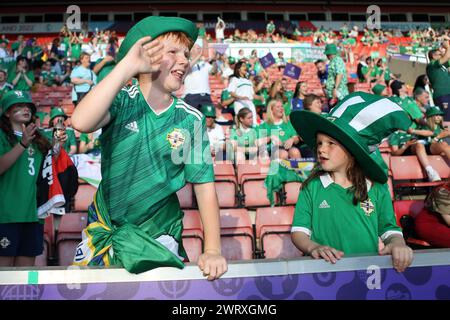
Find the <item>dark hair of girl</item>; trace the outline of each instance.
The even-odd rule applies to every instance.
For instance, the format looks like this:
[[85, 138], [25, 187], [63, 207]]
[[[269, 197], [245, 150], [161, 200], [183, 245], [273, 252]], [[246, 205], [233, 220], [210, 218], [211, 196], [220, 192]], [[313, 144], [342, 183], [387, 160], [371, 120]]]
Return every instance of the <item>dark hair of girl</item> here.
[[[346, 173], [348, 178], [352, 184], [352, 187], [347, 190], [353, 193], [353, 206], [368, 199], [368, 191], [366, 181], [366, 176], [353, 156], [352, 156], [349, 164], [347, 168]], [[316, 163], [311, 173], [307, 179], [303, 183], [301, 189], [305, 188], [311, 181], [328, 172], [322, 169], [319, 163]]]
[[[17, 138], [11, 125], [9, 118], [4, 114], [0, 118], [0, 130], [4, 131], [7, 137], [8, 142], [10, 143], [11, 147], [14, 147], [17, 142]], [[34, 144], [43, 155], [46, 155], [49, 150], [51, 149], [51, 145], [49, 141], [36, 130], [35, 133], [35, 137], [32, 144]], [[35, 115], [33, 115], [31, 120], [28, 124], [35, 121], [36, 119]]]
[[234, 68], [233, 77], [240, 78], [241, 78], [240, 73], [239, 75], [239, 71], [242, 65], [246, 63], [245, 61], [240, 61], [236, 63]]

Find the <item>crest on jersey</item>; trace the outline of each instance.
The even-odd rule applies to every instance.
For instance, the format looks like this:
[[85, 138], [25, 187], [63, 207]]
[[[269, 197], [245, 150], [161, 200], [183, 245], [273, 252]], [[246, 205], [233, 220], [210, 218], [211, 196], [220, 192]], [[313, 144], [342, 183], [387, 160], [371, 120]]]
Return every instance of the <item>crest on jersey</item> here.
[[171, 132], [167, 134], [167, 139], [169, 142], [172, 149], [177, 149], [184, 144], [185, 140], [185, 136], [184, 135], [180, 129], [174, 128]]
[[27, 150], [30, 157], [32, 157], [34, 154], [34, 149], [30, 146], [32, 145], [30, 145]]
[[368, 199], [360, 203], [360, 206], [363, 211], [364, 211], [366, 216], [370, 217], [375, 208], [373, 204], [370, 199]]

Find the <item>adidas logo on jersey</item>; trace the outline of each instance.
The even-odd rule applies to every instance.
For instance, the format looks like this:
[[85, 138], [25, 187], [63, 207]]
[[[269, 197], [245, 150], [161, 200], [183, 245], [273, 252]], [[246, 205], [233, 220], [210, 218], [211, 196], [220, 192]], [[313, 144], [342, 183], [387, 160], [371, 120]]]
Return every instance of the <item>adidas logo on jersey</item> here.
[[330, 208], [330, 206], [327, 202], [326, 200], [323, 200], [321, 204], [319, 206], [320, 209]]
[[139, 132], [139, 129], [136, 121], [134, 121], [130, 123], [125, 126], [125, 128], [131, 131], [135, 132]]

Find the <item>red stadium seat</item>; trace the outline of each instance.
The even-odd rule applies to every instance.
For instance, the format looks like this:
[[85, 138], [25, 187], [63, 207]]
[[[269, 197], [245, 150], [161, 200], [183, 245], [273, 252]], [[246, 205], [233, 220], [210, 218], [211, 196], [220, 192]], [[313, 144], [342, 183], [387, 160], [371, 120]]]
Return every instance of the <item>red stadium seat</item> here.
[[77, 212], [87, 212], [89, 207], [93, 201], [94, 195], [97, 190], [95, 187], [88, 184], [80, 184], [74, 199], [74, 211]]
[[289, 182], [284, 184], [285, 198], [285, 205], [294, 205], [297, 203], [301, 185], [303, 185], [299, 182]]
[[[404, 216], [409, 216], [414, 219], [421, 211], [424, 206], [424, 200], [398, 200], [393, 202], [394, 210], [396, 217], [396, 219], [398, 226], [402, 227], [402, 220]], [[427, 242], [423, 240], [418, 239], [411, 237], [407, 237], [406, 241], [409, 245], [413, 245], [423, 247], [430, 247], [431, 245]]]
[[194, 194], [193, 187], [191, 183], [186, 183], [186, 184], [183, 188], [176, 192], [180, 203], [181, 209], [190, 209], [195, 208]]
[[196, 262], [203, 251], [203, 234], [201, 221], [199, 211], [195, 210], [184, 210], [183, 225], [183, 230], [182, 237], [183, 245], [185, 249], [189, 259], [192, 262]]
[[[391, 156], [390, 161], [393, 178], [394, 188], [412, 187], [430, 187], [442, 184], [442, 182], [428, 182], [427, 176], [421, 166], [416, 156]], [[438, 172], [443, 180], [448, 179], [450, 169], [440, 156], [429, 156], [430, 163]]]
[[44, 250], [42, 254], [36, 257], [35, 264], [37, 266], [48, 266], [48, 260], [53, 256], [54, 252], [55, 236], [54, 221], [54, 217], [51, 213], [45, 220], [44, 229]]
[[222, 255], [229, 260], [248, 260], [254, 258], [254, 249], [255, 251], [254, 238], [252, 224], [247, 209], [224, 209], [220, 211], [221, 239]]
[[226, 208], [237, 207], [238, 203], [237, 198], [237, 181], [234, 168], [231, 163], [214, 163], [215, 183], [219, 204], [219, 207]]
[[66, 266], [71, 265], [74, 257], [77, 245], [81, 242], [82, 238], [81, 234], [83, 229], [87, 226], [87, 213], [67, 213], [61, 217], [61, 221], [58, 230], [58, 234], [56, 240], [56, 245], [58, 261], [60, 266]]
[[256, 227], [256, 236], [261, 240], [261, 250], [263, 258], [293, 258], [302, 256], [304, 254], [294, 246], [291, 239], [291, 229], [294, 212], [294, 206], [289, 206], [287, 207], [276, 207], [258, 208], [256, 212], [256, 217], [255, 221]]
[[[270, 206], [270, 202], [267, 196], [267, 191], [264, 185], [264, 181], [268, 174], [270, 162], [263, 162], [265, 163], [249, 161], [245, 163], [239, 163], [237, 166], [237, 171], [238, 181], [241, 187], [241, 196], [246, 207], [251, 208], [253, 207]], [[274, 193], [275, 204], [279, 202], [278, 195]]]

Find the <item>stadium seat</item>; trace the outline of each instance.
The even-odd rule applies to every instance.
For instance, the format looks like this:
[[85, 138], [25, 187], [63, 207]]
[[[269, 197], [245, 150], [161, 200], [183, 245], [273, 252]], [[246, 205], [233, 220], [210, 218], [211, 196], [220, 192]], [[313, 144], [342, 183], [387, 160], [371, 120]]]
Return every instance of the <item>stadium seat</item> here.
[[[409, 187], [413, 187], [417, 188], [424, 187], [433, 187], [442, 184], [442, 182], [428, 182], [427, 176], [421, 166], [416, 156], [391, 156], [390, 161], [393, 179], [394, 189]], [[429, 156], [430, 163], [438, 172], [443, 180], [448, 179], [450, 170], [448, 166], [440, 156]]]
[[284, 184], [284, 190], [285, 194], [284, 205], [294, 205], [297, 203], [299, 194], [300, 192], [301, 183], [299, 182], [289, 182]]
[[[424, 200], [398, 200], [393, 202], [394, 210], [396, 217], [397, 224], [402, 228], [407, 227], [405, 224], [405, 216], [411, 217], [413, 219], [420, 213], [424, 206]], [[409, 246], [418, 247], [428, 247], [432, 246], [427, 242], [410, 236], [406, 240]]]
[[304, 254], [294, 246], [291, 239], [291, 229], [294, 212], [294, 206], [288, 206], [286, 207], [276, 207], [258, 208], [256, 211], [256, 217], [255, 221], [256, 229], [256, 237], [260, 239], [261, 245], [261, 256], [264, 258], [293, 258], [302, 256]]
[[89, 207], [93, 201], [94, 195], [97, 189], [93, 186], [89, 184], [80, 184], [74, 198], [74, 209], [72, 209], [76, 212], [87, 212]]
[[248, 260], [253, 258], [255, 247], [253, 231], [251, 220], [247, 210], [245, 209], [222, 209], [220, 211], [221, 241], [222, 255], [228, 260]]
[[218, 198], [220, 208], [226, 208], [237, 207], [238, 203], [237, 198], [237, 181], [234, 168], [231, 163], [214, 163], [215, 182], [216, 190]]
[[196, 262], [203, 251], [203, 234], [201, 221], [199, 211], [195, 210], [184, 210], [183, 225], [183, 230], [182, 237], [183, 245], [185, 249], [189, 259], [192, 262]]
[[186, 183], [186, 184], [183, 188], [176, 192], [180, 203], [181, 209], [190, 209], [195, 208], [194, 194], [193, 187], [191, 183]]
[[44, 229], [44, 249], [42, 254], [36, 257], [35, 264], [37, 266], [47, 266], [49, 259], [53, 257], [54, 251], [55, 232], [54, 225], [54, 217], [51, 213], [45, 220]]
[[62, 216], [58, 230], [56, 241], [57, 256], [60, 266], [66, 266], [71, 265], [75, 254], [75, 250], [77, 246], [81, 241], [82, 237], [81, 235], [82, 231], [87, 225], [87, 213], [82, 212], [78, 213], [72, 212], [74, 213], [68, 213]]
[[[248, 208], [267, 206], [270, 206], [270, 202], [267, 196], [267, 191], [264, 185], [264, 181], [268, 174], [270, 162], [265, 162], [265, 163], [249, 161], [245, 163], [239, 163], [237, 166], [237, 171], [238, 181], [240, 185], [240, 195], [244, 206]], [[275, 203], [279, 203], [278, 195], [274, 192]]]

